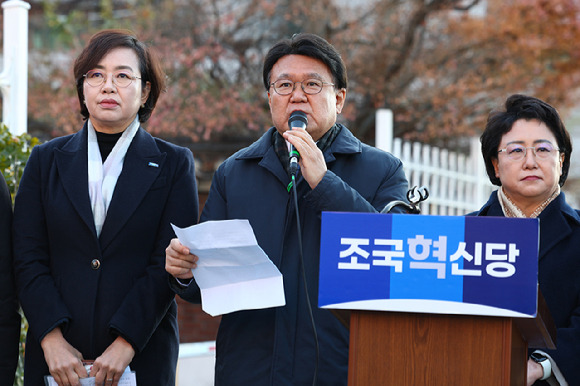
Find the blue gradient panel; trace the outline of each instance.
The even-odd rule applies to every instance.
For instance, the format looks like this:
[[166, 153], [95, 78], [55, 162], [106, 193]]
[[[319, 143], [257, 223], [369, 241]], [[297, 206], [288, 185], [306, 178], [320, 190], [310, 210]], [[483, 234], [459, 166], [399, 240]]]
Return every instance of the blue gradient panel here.
[[391, 299], [420, 299], [445, 300], [461, 302], [463, 298], [463, 278], [459, 276], [452, 276], [448, 256], [455, 251], [454, 248], [463, 240], [465, 217], [437, 216], [425, 216], [393, 215], [393, 239], [402, 239], [405, 256], [402, 273], [391, 275]]
[[319, 307], [332, 306], [338, 308], [510, 316], [535, 316], [537, 307], [537, 275], [539, 240], [539, 221], [535, 219], [524, 219], [480, 217], [444, 216], [322, 212], [319, 288]]

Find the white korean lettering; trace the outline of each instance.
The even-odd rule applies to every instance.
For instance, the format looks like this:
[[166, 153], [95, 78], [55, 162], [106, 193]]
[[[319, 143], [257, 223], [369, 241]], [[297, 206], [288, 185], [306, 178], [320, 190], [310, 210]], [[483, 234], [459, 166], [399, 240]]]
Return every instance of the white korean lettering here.
[[341, 238], [341, 245], [349, 245], [349, 247], [345, 250], [340, 251], [339, 258], [345, 258], [350, 257], [350, 262], [338, 262], [338, 269], [366, 270], [370, 270], [370, 264], [366, 263], [358, 263], [358, 256], [368, 260], [370, 253], [366, 251], [359, 246], [364, 245], [369, 245], [370, 243], [369, 239], [355, 238]]
[[375, 257], [382, 257], [383, 259], [373, 259], [373, 265], [380, 266], [391, 266], [395, 268], [395, 272], [402, 272], [403, 266], [403, 261], [399, 260], [395, 261], [391, 259], [396, 258], [404, 258], [403, 244], [403, 240], [379, 239], [375, 239], [374, 244], [378, 246], [391, 246], [395, 247], [395, 250], [373, 250], [371, 254]]

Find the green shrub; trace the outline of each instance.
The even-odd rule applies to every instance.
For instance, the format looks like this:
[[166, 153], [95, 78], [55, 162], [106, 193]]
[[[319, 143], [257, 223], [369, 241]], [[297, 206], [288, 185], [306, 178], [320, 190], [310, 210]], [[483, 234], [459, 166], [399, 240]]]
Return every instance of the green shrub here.
[[0, 170], [5, 178], [13, 198], [16, 193], [21, 176], [31, 151], [33, 147], [40, 142], [36, 137], [32, 137], [26, 133], [14, 137], [5, 124], [0, 123]]

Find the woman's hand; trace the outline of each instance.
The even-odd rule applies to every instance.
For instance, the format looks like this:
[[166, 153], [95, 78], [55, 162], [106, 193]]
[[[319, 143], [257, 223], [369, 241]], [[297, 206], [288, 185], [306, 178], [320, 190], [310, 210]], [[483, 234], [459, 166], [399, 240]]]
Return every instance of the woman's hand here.
[[543, 373], [544, 371], [542, 365], [539, 364], [531, 359], [528, 359], [527, 364], [527, 386], [530, 386], [534, 384], [534, 382], [542, 378], [544, 374]]
[[41, 346], [43, 350], [45, 359], [48, 365], [50, 373], [59, 386], [80, 386], [80, 378], [87, 378], [87, 372], [82, 362], [82, 354], [66, 341], [62, 334], [60, 327], [57, 327], [46, 335], [41, 342]]
[[177, 238], [171, 240], [170, 244], [166, 249], [166, 271], [177, 279], [188, 280], [193, 277], [192, 269], [196, 268], [197, 266], [198, 257], [190, 253], [188, 248], [182, 245]]
[[133, 347], [123, 338], [119, 336], [93, 363], [89, 376], [91, 377], [95, 377], [95, 384], [97, 385], [116, 386], [118, 383], [123, 373], [132, 360], [135, 354]]

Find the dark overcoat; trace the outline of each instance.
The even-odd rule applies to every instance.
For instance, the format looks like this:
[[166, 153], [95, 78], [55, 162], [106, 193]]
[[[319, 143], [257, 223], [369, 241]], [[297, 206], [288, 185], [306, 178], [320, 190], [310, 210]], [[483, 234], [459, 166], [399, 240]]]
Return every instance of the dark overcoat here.
[[11, 235], [12, 213], [12, 203], [9, 191], [3, 176], [0, 173], [0, 385], [13, 385], [18, 358], [18, 349], [20, 334], [20, 316], [18, 312], [18, 305], [14, 283], [12, 260], [12, 244]]
[[[572, 209], [566, 202], [565, 194], [561, 193], [558, 197], [545, 208], [539, 216], [540, 226], [540, 242], [538, 276], [540, 289], [544, 297], [557, 328], [557, 350], [545, 350], [555, 361], [568, 382], [570, 386], [580, 386], [580, 211]], [[475, 215], [504, 217], [496, 192], [493, 192], [489, 200]]]
[[97, 239], [88, 190], [87, 130], [86, 126], [76, 134], [56, 139], [34, 148], [24, 172], [15, 202], [14, 223], [15, 270], [19, 298], [29, 323], [25, 359], [25, 385], [40, 385], [48, 370], [40, 344], [43, 337], [57, 326], [61, 326], [65, 339], [87, 359], [95, 359], [120, 335], [131, 344], [137, 353], [130, 365], [140, 386], [174, 385], [179, 341], [174, 294], [168, 289], [165, 268], [165, 249], [174, 235], [170, 223], [183, 227], [195, 224], [198, 214], [198, 205], [193, 157], [190, 151], [153, 137], [140, 127], [127, 152], [100, 235]]
[[[347, 385], [349, 330], [328, 310], [318, 308], [318, 283], [321, 217], [321, 211], [378, 212], [392, 200], [405, 200], [408, 185], [400, 160], [385, 152], [361, 143], [345, 126], [323, 154], [329, 170], [315, 189], [311, 189], [303, 178], [299, 176], [297, 185], [300, 229], [297, 227], [293, 195], [288, 191], [289, 178], [272, 145], [273, 127], [249, 148], [243, 149], [226, 160], [215, 173], [208, 199], [204, 207], [201, 220], [248, 219], [255, 233], [258, 243], [282, 273], [286, 303], [284, 307], [235, 312], [222, 316], [217, 339], [216, 366], [216, 385], [273, 385], [277, 386], [311, 385], [316, 367], [318, 370], [318, 385]], [[316, 339], [311, 325], [304, 282], [301, 277], [298, 231], [302, 237], [306, 279], [317, 335]], [[188, 289], [180, 292], [186, 300], [196, 301], [196, 285], [190, 285]], [[318, 343], [320, 350], [319, 362], [316, 363], [315, 347]]]

